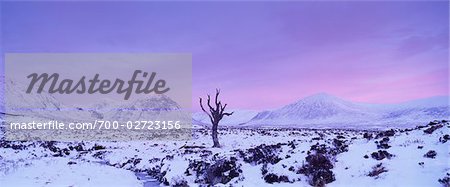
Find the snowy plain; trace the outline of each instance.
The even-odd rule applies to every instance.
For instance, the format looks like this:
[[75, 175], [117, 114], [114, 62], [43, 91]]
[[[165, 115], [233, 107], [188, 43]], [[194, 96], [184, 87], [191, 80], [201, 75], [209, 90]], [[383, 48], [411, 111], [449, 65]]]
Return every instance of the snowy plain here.
[[[136, 173], [144, 173], [158, 181], [159, 185], [184, 186], [314, 186], [313, 177], [320, 176], [318, 182], [326, 186], [447, 186], [450, 173], [449, 151], [450, 135], [450, 124], [446, 121], [437, 121], [416, 128], [379, 131], [328, 129], [295, 129], [263, 128], [255, 129], [237, 128], [220, 129], [221, 148], [211, 148], [212, 143], [207, 129], [194, 130], [192, 140], [187, 141], [141, 142], [18, 142], [0, 141], [0, 185], [5, 186], [144, 186], [145, 181], [139, 180]], [[308, 155], [324, 155], [330, 163], [330, 168], [323, 167], [319, 164], [313, 164]], [[312, 167], [312, 173], [304, 171], [307, 166]], [[427, 155], [431, 151], [436, 153]]]

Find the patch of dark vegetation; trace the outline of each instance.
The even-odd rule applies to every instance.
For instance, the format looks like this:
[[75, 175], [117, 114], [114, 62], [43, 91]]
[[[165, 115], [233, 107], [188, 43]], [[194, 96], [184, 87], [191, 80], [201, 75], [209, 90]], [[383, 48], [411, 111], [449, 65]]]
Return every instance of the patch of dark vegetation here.
[[334, 155], [341, 154], [339, 153], [347, 152], [348, 150], [348, 145], [346, 144], [346, 140], [333, 139], [333, 143], [334, 149], [333, 149], [331, 154]]
[[445, 135], [439, 138], [439, 142], [444, 143], [445, 143], [450, 140], [450, 135], [448, 134]]
[[286, 144], [278, 143], [280, 144], [268, 145], [263, 144], [253, 148], [248, 149], [245, 151], [239, 150], [239, 154], [241, 158], [242, 157], [245, 162], [253, 164], [262, 164], [266, 163], [275, 164], [282, 160], [282, 159], [278, 157], [278, 154], [281, 150], [281, 146]]
[[312, 153], [313, 152], [328, 155], [335, 156], [341, 153], [349, 151], [348, 150], [348, 145], [346, 144], [347, 142], [348, 141], [344, 140], [333, 139], [332, 145], [334, 146], [332, 147], [330, 147], [325, 144], [321, 144], [317, 143], [311, 146], [309, 152], [308, 150], [308, 154]]
[[336, 136], [337, 139], [345, 139], [345, 137], [341, 135]]
[[195, 183], [199, 183], [213, 185], [213, 186], [220, 183], [225, 184], [232, 180], [234, 177], [239, 177], [242, 172], [240, 168], [241, 165], [237, 163], [237, 159], [234, 157], [227, 159], [222, 159], [218, 160], [213, 163], [203, 161], [199, 161], [195, 160], [194, 161], [190, 161], [189, 166], [184, 173], [188, 176], [193, 175], [197, 176], [196, 177]]
[[83, 149], [84, 143], [80, 143], [74, 146], [69, 146], [70, 151], [71, 150], [75, 150], [79, 152], [81, 151], [85, 151], [84, 147]]
[[286, 182], [290, 182], [287, 176], [283, 175], [279, 176], [275, 174], [271, 173], [270, 173], [266, 175], [265, 174], [264, 179], [265, 181], [270, 184], [277, 183]]
[[442, 184], [443, 187], [450, 187], [450, 174], [448, 173], [447, 172], [447, 176], [441, 179], [438, 179], [438, 182]]
[[425, 130], [424, 129], [424, 133], [429, 134], [431, 134], [436, 130], [443, 127], [443, 126], [442, 124], [438, 124], [437, 126], [437, 124], [433, 124], [432, 126]]
[[27, 145], [21, 144], [24, 142], [20, 141], [21, 142], [8, 141], [0, 140], [0, 148], [10, 148], [14, 150], [23, 150], [27, 149]]
[[207, 147], [203, 146], [196, 146], [182, 145], [184, 146], [180, 147], [180, 149], [203, 149]]
[[375, 141], [376, 144], [378, 149], [387, 149], [391, 147], [388, 143], [390, 141], [389, 137], [384, 137], [383, 139], [379, 141]]
[[188, 182], [187, 181], [183, 179], [184, 180], [177, 181], [173, 184], [170, 186], [177, 187], [189, 187]]
[[334, 167], [330, 159], [324, 154], [316, 152], [315, 152], [311, 154], [309, 154], [306, 158], [306, 163], [299, 169], [297, 173], [306, 175], [309, 179], [309, 184], [313, 186], [324, 186], [329, 183], [333, 182], [335, 179], [334, 173], [330, 170]]
[[104, 156], [107, 151], [99, 151], [95, 153], [92, 155], [94, 158], [100, 159], [104, 159]]
[[424, 146], [419, 146], [416, 148], [420, 149], [423, 149]]
[[329, 149], [325, 144], [321, 144], [317, 143], [311, 146], [309, 152], [308, 150], [308, 154], [311, 154], [311, 152], [314, 152], [322, 154], [326, 154], [329, 150]]
[[42, 147], [49, 150], [49, 151], [53, 152], [52, 156], [57, 157], [62, 157], [68, 155], [70, 155], [70, 150], [67, 148], [62, 149], [58, 147], [57, 146], [57, 142], [53, 141], [45, 141], [40, 144], [41, 148]]
[[391, 154], [388, 152], [384, 150], [380, 150], [377, 152], [373, 152], [371, 155], [372, 158], [378, 160], [382, 160], [386, 158], [389, 159], [395, 155]]
[[294, 139], [293, 141], [289, 141], [287, 145], [293, 150], [296, 149], [296, 146], [294, 142], [296, 141]]
[[395, 130], [393, 129], [391, 129], [387, 131], [380, 132], [376, 135], [375, 139], [378, 139], [383, 137], [387, 137], [394, 136], [395, 134]]
[[363, 138], [368, 139], [366, 140], [371, 140], [373, 138], [373, 134], [371, 133], [366, 132], [363, 134]]
[[384, 173], [388, 171], [382, 164], [383, 163], [380, 163], [378, 164], [371, 169], [373, 170], [369, 172], [368, 176], [378, 178], [381, 173]]
[[146, 172], [148, 175], [153, 177], [159, 181], [163, 181], [163, 178], [166, 173], [161, 172], [161, 165], [157, 165], [153, 167], [148, 169]]
[[424, 153], [424, 157], [428, 158], [432, 158], [433, 159], [437, 156], [437, 152], [433, 150], [428, 151], [425, 155]]
[[200, 148], [187, 148], [183, 149], [185, 151], [181, 153], [184, 155], [187, 154], [199, 154], [201, 158], [202, 157], [206, 157], [212, 155], [212, 151], [206, 149]]
[[140, 163], [142, 159], [140, 158], [131, 158], [129, 159], [125, 162], [121, 164], [117, 163], [116, 166], [117, 164], [120, 168], [124, 168], [126, 165], [130, 164], [132, 166], [128, 166], [130, 167], [135, 166]]
[[106, 147], [99, 145], [95, 144], [90, 150], [101, 150], [106, 149]]

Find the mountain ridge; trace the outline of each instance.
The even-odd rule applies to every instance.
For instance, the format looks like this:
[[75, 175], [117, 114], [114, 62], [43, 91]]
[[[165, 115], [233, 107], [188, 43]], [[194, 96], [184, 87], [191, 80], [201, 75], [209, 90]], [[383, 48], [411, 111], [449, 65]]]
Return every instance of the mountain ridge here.
[[[246, 116], [239, 112], [242, 110], [234, 110], [239, 116], [239, 123], [229, 123], [234, 120], [235, 116], [230, 116], [224, 119], [223, 125], [228, 126], [251, 127], [308, 127], [319, 128], [323, 127], [332, 128], [338, 128], [342, 127], [349, 128], [358, 128], [366, 126], [368, 128], [378, 128], [398, 126], [411, 126], [421, 123], [426, 123], [430, 121], [450, 118], [450, 112], [448, 103], [449, 99], [448, 96], [436, 96], [397, 103], [389, 104], [376, 104], [360, 102], [355, 102], [343, 99], [336, 96], [325, 93], [320, 93], [308, 96], [291, 103], [272, 110], [266, 110], [254, 113], [250, 113]], [[192, 118], [205, 124], [209, 123], [205, 114], [199, 113], [195, 113]]]

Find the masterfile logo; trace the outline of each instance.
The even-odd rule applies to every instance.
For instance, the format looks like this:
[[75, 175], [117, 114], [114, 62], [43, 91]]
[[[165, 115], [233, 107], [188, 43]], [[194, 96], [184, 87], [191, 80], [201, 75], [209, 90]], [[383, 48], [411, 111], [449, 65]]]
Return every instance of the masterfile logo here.
[[[36, 85], [39, 85], [35, 93], [42, 93], [46, 85], [50, 84], [47, 93], [54, 94], [54, 93], [65, 94], [70, 94], [74, 93], [81, 94], [93, 94], [95, 93], [108, 94], [114, 91], [119, 94], [125, 94], [124, 99], [127, 101], [134, 90], [137, 95], [142, 93], [147, 94], [153, 93], [158, 94], [163, 94], [169, 91], [171, 89], [166, 86], [166, 81], [162, 79], [154, 80], [156, 76], [156, 72], [149, 73], [139, 70], [135, 70], [130, 81], [125, 81], [118, 78], [114, 81], [106, 79], [102, 80], [99, 79], [100, 75], [96, 74], [92, 79], [86, 80], [86, 76], [83, 76], [77, 81], [70, 79], [63, 79], [62, 81], [58, 81], [60, 76], [57, 72], [50, 75], [46, 73], [41, 74], [33, 73], [27, 76], [27, 78], [31, 79], [28, 87], [26, 93], [31, 93]], [[148, 80], [138, 80], [138, 75], [142, 73], [142, 78]]]

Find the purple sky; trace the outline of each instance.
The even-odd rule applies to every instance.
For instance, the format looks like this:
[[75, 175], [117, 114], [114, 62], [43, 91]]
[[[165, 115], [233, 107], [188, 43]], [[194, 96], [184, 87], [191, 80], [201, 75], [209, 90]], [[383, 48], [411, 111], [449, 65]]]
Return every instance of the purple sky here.
[[248, 2], [224, 3], [187, 2], [91, 3], [22, 3], [2, 2], [2, 45], [4, 52], [161, 52], [172, 53], [185, 52], [193, 54], [193, 103], [197, 106], [197, 98], [213, 92], [215, 88], [221, 88], [224, 100], [233, 108], [245, 108], [260, 109], [278, 107], [315, 93], [325, 92], [351, 100], [376, 103], [391, 103], [438, 95], [449, 95], [448, 64], [449, 3], [445, 2], [267, 2], [262, 3]]

